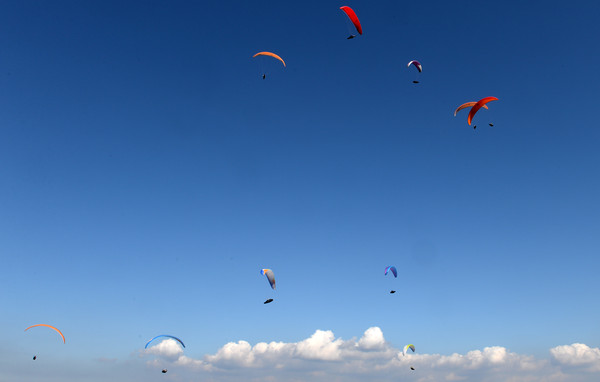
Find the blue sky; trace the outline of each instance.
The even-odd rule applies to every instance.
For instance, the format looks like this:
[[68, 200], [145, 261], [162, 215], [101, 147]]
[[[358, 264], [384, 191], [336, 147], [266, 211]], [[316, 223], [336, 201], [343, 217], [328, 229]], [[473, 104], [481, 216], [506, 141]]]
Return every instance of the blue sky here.
[[[498, 346], [542, 360], [549, 359], [549, 348], [580, 343], [598, 352], [598, 256], [600, 224], [599, 133], [596, 116], [600, 58], [598, 51], [600, 5], [590, 2], [512, 2], [475, 4], [467, 2], [277, 2], [126, 2], [27, 1], [0, 5], [0, 218], [2, 366], [28, 381], [31, 354], [49, 354], [58, 370], [82, 368], [93, 382], [98, 359], [118, 361], [129, 378], [154, 376], [156, 367], [138, 353], [149, 338], [161, 333], [177, 335], [187, 344], [185, 356], [199, 360], [236, 341], [298, 343], [323, 330], [343, 339], [361, 338], [368, 328], [378, 327], [393, 350], [413, 342], [420, 353], [447, 355]], [[500, 98], [475, 116], [476, 131], [466, 124], [467, 111], [451, 116], [459, 104], [488, 96]], [[355, 8], [365, 33], [350, 41], [342, 4]], [[39, 322], [61, 327], [68, 344], [58, 344], [55, 333], [22, 329]], [[287, 68], [251, 58], [258, 51], [274, 51], [286, 60]], [[273, 268], [279, 288], [271, 292], [260, 268]], [[382, 276], [387, 264], [399, 268], [398, 279]], [[424, 65], [421, 75], [405, 65], [415, 58]], [[600, 369], [600, 354], [589, 368], [592, 380]], [[62, 375], [63, 380], [82, 380], [80, 376]]]

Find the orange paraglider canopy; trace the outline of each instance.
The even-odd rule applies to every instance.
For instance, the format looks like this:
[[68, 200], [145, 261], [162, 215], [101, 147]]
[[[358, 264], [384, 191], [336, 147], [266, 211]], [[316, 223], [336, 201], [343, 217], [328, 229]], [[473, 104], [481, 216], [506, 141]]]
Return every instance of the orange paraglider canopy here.
[[359, 20], [356, 14], [353, 9], [347, 6], [343, 6], [339, 8], [345, 12], [351, 21], [354, 25], [357, 31], [361, 36], [362, 34], [362, 28]]
[[269, 56], [274, 58], [282, 62], [285, 68], [286, 66], [286, 65], [283, 59], [279, 56], [278, 55], [271, 52], [268, 52], [264, 51], [266, 52], [262, 52], [256, 53], [253, 57], [253, 58], [259, 56]]
[[65, 338], [63, 334], [60, 330], [53, 326], [45, 324], [35, 324], [37, 325], [33, 325], [25, 329], [25, 331], [29, 330], [30, 328], [42, 326], [50, 328], [56, 331], [62, 337], [63, 343], [66, 343]]
[[[455, 117], [459, 111], [466, 108], [474, 106], [477, 103], [475, 102], [468, 102], [461, 105], [455, 110], [454, 115]], [[487, 109], [489, 108], [485, 105], [483, 105], [483, 108]]]
[[486, 97], [480, 100], [472, 107], [468, 116], [468, 124], [471, 125], [471, 122], [474, 116], [480, 108], [484, 106], [485, 104], [489, 102], [498, 100], [498, 98], [494, 97]]

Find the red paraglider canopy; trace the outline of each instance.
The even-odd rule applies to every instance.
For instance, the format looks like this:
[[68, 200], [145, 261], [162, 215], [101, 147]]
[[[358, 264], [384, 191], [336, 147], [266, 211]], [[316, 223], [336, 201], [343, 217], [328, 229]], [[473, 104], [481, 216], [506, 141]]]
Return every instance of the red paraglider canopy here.
[[492, 101], [496, 101], [499, 99], [495, 97], [486, 97], [480, 100], [472, 107], [468, 116], [468, 124], [471, 125], [471, 122], [474, 116], [480, 108], [484, 106], [487, 103]]
[[362, 28], [359, 20], [356, 14], [353, 9], [347, 6], [343, 6], [339, 8], [345, 12], [356, 28], [356, 29], [361, 36], [362, 34]]

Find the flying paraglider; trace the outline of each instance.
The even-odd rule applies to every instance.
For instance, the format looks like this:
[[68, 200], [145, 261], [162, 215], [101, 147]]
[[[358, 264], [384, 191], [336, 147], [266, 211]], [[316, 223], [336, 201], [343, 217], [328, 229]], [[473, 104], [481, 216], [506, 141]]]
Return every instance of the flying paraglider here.
[[163, 369], [162, 372], [163, 373], [167, 373], [168, 370], [167, 369]]
[[183, 342], [178, 338], [170, 335], [159, 335], [149, 340], [146, 344], [144, 348], [147, 349], [149, 344], [156, 339], [162, 337], [170, 338], [175, 340], [181, 344], [184, 349], [185, 347], [185, 346]]
[[411, 349], [414, 354], [415, 350], [415, 346], [413, 344], [410, 344], [406, 345], [403, 349], [403, 355], [406, 355], [407, 350], [410, 349]]
[[410, 368], [411, 370], [415, 370], [415, 368], [411, 366]]
[[396, 279], [397, 275], [397, 270], [395, 266], [389, 266], [385, 268], [384, 275], [387, 275], [389, 271], [391, 271]]
[[499, 99], [495, 97], [486, 97], [476, 102], [472, 107], [468, 116], [468, 124], [471, 125], [472, 120], [477, 111], [486, 104], [492, 101], [496, 101]]
[[[456, 118], [457, 113], [462, 110], [466, 108], [474, 106], [477, 103], [475, 102], [468, 102], [461, 105], [455, 110], [454, 115]], [[486, 109], [488, 109], [489, 108], [485, 105], [482, 106]]]
[[[359, 34], [362, 35], [362, 28], [359, 20], [356, 14], [353, 9], [347, 6], [343, 6], [339, 8], [344, 12], [345, 12], [348, 17], [353, 24]], [[351, 39], [357, 36], [352, 34], [346, 39]]]
[[493, 123], [489, 123], [489, 126], [492, 127], [495, 125]]
[[272, 300], [274, 299], [269, 298], [271, 299], [267, 299], [264, 303], [264, 304], [268, 304], [274, 301]]
[[53, 326], [45, 324], [35, 324], [37, 325], [33, 325], [25, 329], [25, 331], [26, 331], [34, 327], [39, 327], [41, 326], [50, 328], [56, 331], [61, 337], [63, 341], [63, 343], [67, 343], [63, 334], [60, 330]]
[[391, 294], [393, 294], [397, 292], [395, 290], [391, 290], [390, 293]]
[[254, 58], [258, 56], [269, 56], [274, 58], [282, 62], [282, 63], [286, 68], [286, 64], [282, 58], [276, 54], [271, 52], [266, 52], [259, 52], [252, 56]]
[[408, 63], [407, 67], [411, 67], [409, 66], [414, 65], [421, 74], [422, 70], [422, 65], [419, 61], [413, 60]]
[[[282, 63], [285, 68], [286, 66], [286, 64], [284, 60], [278, 55], [274, 53], [264, 51], [266, 52], [259, 52], [252, 56], [254, 58], [258, 56], [265, 56], [274, 58], [278, 60]], [[262, 80], [266, 79], [266, 73], [263, 73], [262, 76]], [[263, 64], [260, 66], [263, 67], [263, 71], [265, 69], [263, 66], [265, 65]]]
[[34, 355], [33, 358], [33, 360], [36, 360], [37, 358], [38, 357]]
[[272, 270], [270, 269], [262, 269], [261, 272], [261, 274], [266, 276], [271, 287], [271, 288], [275, 290], [276, 288], [274, 274]]
[[[411, 65], [414, 65], [417, 69], [420, 74], [422, 71], [422, 66], [420, 62], [415, 60], [413, 60], [408, 63], [407, 67], [410, 68]], [[413, 83], [418, 84], [419, 82], [418, 80], [414, 80]]]

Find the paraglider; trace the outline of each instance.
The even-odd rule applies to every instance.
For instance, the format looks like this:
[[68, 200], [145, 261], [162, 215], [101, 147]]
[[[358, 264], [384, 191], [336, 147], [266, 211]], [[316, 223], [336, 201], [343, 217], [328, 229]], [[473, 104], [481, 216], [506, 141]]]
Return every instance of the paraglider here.
[[390, 293], [391, 294], [393, 294], [397, 292], [395, 290], [391, 290]]
[[406, 355], [407, 350], [410, 349], [411, 349], [414, 354], [415, 350], [415, 346], [413, 344], [409, 344], [405, 346], [403, 350], [403, 355]]
[[268, 304], [274, 301], [272, 300], [274, 299], [269, 298], [271, 299], [267, 299], [264, 303], [264, 304]]
[[163, 369], [162, 372], [163, 373], [167, 373], [167, 369]]
[[[420, 62], [415, 60], [413, 60], [408, 63], [407, 67], [410, 68], [411, 65], [414, 65], [417, 69], [420, 74], [422, 71], [422, 66]], [[420, 83], [419, 82], [418, 80], [413, 80], [412, 82], [416, 84]]]
[[480, 108], [484, 106], [488, 103], [492, 101], [496, 101], [499, 99], [495, 97], [486, 97], [476, 102], [472, 107], [468, 116], [468, 124], [471, 125], [472, 120], [474, 116]]
[[[347, 6], [343, 6], [339, 8], [344, 12], [345, 12], [348, 17], [356, 29], [359, 34], [362, 35], [362, 28], [359, 20], [356, 14], [353, 9]], [[351, 39], [357, 36], [352, 34], [346, 39]]]
[[417, 69], [420, 74], [422, 71], [422, 65], [419, 61], [413, 60], [408, 63], [407, 67], [411, 67], [409, 66], [414, 65]]
[[385, 268], [384, 275], [387, 275], [389, 271], [391, 271], [396, 279], [397, 275], [397, 270], [395, 266], [389, 266]]
[[[461, 105], [455, 110], [454, 114], [455, 118], [456, 116], [459, 111], [469, 107], [475, 106], [476, 102], [468, 102]], [[486, 109], [488, 109], [489, 108], [485, 105], [482, 106]]]
[[489, 126], [492, 127], [495, 125], [493, 123], [489, 123]]
[[[286, 64], [284, 60], [278, 55], [274, 53], [265, 51], [263, 52], [259, 52], [254, 55], [253, 54], [253, 58], [260, 56], [265, 56], [274, 58], [278, 60], [282, 63], [285, 68], [286, 66]], [[266, 79], [266, 73], [263, 73], [262, 76], [262, 80]], [[264, 66], [262, 69], [264, 70]]]
[[185, 347], [185, 346], [183, 342], [179, 338], [169, 335], [159, 335], [149, 340], [146, 344], [144, 348], [147, 349], [149, 344], [156, 339], [162, 337], [170, 338], [175, 340], [181, 344], [184, 349]]
[[282, 63], [286, 68], [286, 64], [282, 58], [276, 54], [271, 52], [266, 52], [259, 52], [252, 56], [254, 58], [258, 56], [269, 56], [274, 58], [282, 62]]
[[63, 334], [60, 330], [53, 326], [45, 324], [35, 324], [37, 325], [33, 325], [25, 329], [25, 331], [26, 331], [34, 327], [47, 327], [52, 329], [56, 331], [61, 337], [63, 341], [63, 343], [67, 343]]
[[37, 358], [38, 357], [34, 355], [33, 358], [33, 360], [36, 360]]
[[276, 288], [274, 274], [272, 270], [270, 269], [262, 269], [261, 272], [261, 274], [266, 276], [271, 287], [271, 288], [275, 290]]
[[411, 370], [415, 370], [415, 368], [411, 366], [410, 368]]

